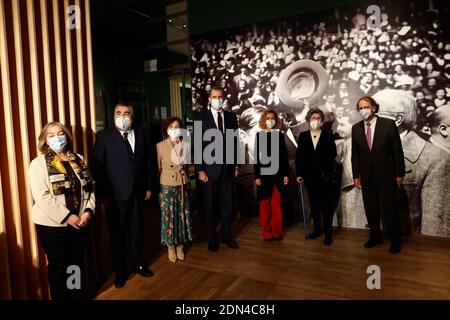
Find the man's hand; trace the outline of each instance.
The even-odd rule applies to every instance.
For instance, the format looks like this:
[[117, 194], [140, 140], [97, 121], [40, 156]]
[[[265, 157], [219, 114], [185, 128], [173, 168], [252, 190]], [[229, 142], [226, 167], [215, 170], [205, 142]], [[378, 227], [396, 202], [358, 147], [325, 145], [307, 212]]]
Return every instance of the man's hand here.
[[303, 180], [304, 179], [300, 176], [299, 175], [296, 179], [297, 183], [300, 184]]
[[361, 182], [359, 178], [355, 179], [354, 180], [354, 186], [359, 189], [361, 189]]
[[257, 179], [256, 178], [255, 183], [257, 186], [261, 186], [262, 184], [262, 180], [261, 179]]
[[286, 185], [289, 183], [289, 177], [285, 176], [283, 181], [285, 186]]
[[396, 180], [398, 188], [402, 188], [404, 179], [403, 177], [396, 177]]
[[199, 174], [199, 180], [205, 183], [208, 182], [208, 178], [206, 173], [204, 171], [200, 171]]
[[77, 215], [73, 214], [71, 214], [67, 220], [67, 224], [68, 224], [76, 229], [80, 229], [80, 227], [78, 225], [79, 219]]
[[240, 172], [239, 168], [237, 166], [235, 169], [235, 178], [237, 178], [239, 176]]
[[152, 193], [149, 189], [148, 191], [147, 189], [146, 194], [144, 201], [146, 201], [150, 200]]
[[77, 226], [81, 228], [85, 227], [89, 223], [92, 218], [90, 214], [88, 212], [84, 212], [78, 219], [78, 221]]

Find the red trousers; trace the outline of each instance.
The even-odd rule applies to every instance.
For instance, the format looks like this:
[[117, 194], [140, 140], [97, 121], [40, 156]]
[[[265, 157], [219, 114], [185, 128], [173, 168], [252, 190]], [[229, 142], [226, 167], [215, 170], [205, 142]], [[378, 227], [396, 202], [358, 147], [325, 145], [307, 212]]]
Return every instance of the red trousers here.
[[267, 240], [275, 237], [278, 238], [282, 238], [283, 234], [283, 221], [281, 205], [281, 197], [279, 191], [275, 185], [271, 196], [268, 198], [260, 200], [259, 204], [259, 208], [261, 221], [261, 229], [263, 238]]

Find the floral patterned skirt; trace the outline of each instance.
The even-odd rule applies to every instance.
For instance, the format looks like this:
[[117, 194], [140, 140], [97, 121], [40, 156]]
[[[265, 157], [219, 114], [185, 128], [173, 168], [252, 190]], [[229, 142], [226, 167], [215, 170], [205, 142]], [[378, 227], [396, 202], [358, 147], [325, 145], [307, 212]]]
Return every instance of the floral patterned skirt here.
[[185, 186], [173, 186], [161, 185], [161, 191], [159, 195], [159, 199], [161, 212], [161, 244], [168, 246], [175, 246], [187, 243], [188, 241], [192, 241], [191, 218], [188, 195], [187, 190]]

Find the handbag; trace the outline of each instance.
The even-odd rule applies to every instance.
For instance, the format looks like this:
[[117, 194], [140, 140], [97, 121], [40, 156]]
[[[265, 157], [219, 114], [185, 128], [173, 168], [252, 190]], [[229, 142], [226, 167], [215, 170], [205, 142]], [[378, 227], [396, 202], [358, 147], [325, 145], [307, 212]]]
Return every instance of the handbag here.
[[334, 185], [338, 185], [340, 184], [343, 170], [343, 166], [335, 159], [334, 159], [330, 168], [331, 169], [329, 173], [327, 174], [326, 175], [323, 171], [322, 174], [322, 180], [325, 184]]

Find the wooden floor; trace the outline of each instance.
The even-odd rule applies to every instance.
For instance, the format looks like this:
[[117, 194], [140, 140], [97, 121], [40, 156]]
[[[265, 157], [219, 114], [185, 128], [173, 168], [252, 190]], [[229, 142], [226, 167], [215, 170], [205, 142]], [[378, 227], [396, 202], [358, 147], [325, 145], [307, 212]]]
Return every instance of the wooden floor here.
[[[217, 253], [209, 253], [205, 242], [194, 243], [188, 250], [185, 261], [169, 262], [166, 251], [162, 251], [150, 265], [156, 276], [146, 279], [133, 274], [123, 289], [115, 289], [111, 278], [98, 295], [98, 299], [239, 299], [445, 299], [450, 299], [450, 239], [437, 238], [421, 236], [406, 239], [402, 252], [396, 256], [388, 252], [388, 243], [369, 249], [362, 248], [367, 236], [367, 230], [344, 229], [336, 230], [333, 244], [329, 248], [323, 245], [322, 239], [304, 241], [302, 224], [292, 227], [281, 242], [265, 242], [261, 240], [258, 220], [254, 218], [241, 221], [237, 226], [238, 234], [236, 239], [241, 246], [237, 251], [221, 246]], [[366, 283], [368, 276], [366, 268], [371, 265], [378, 265], [381, 269], [381, 290], [367, 290]]]

